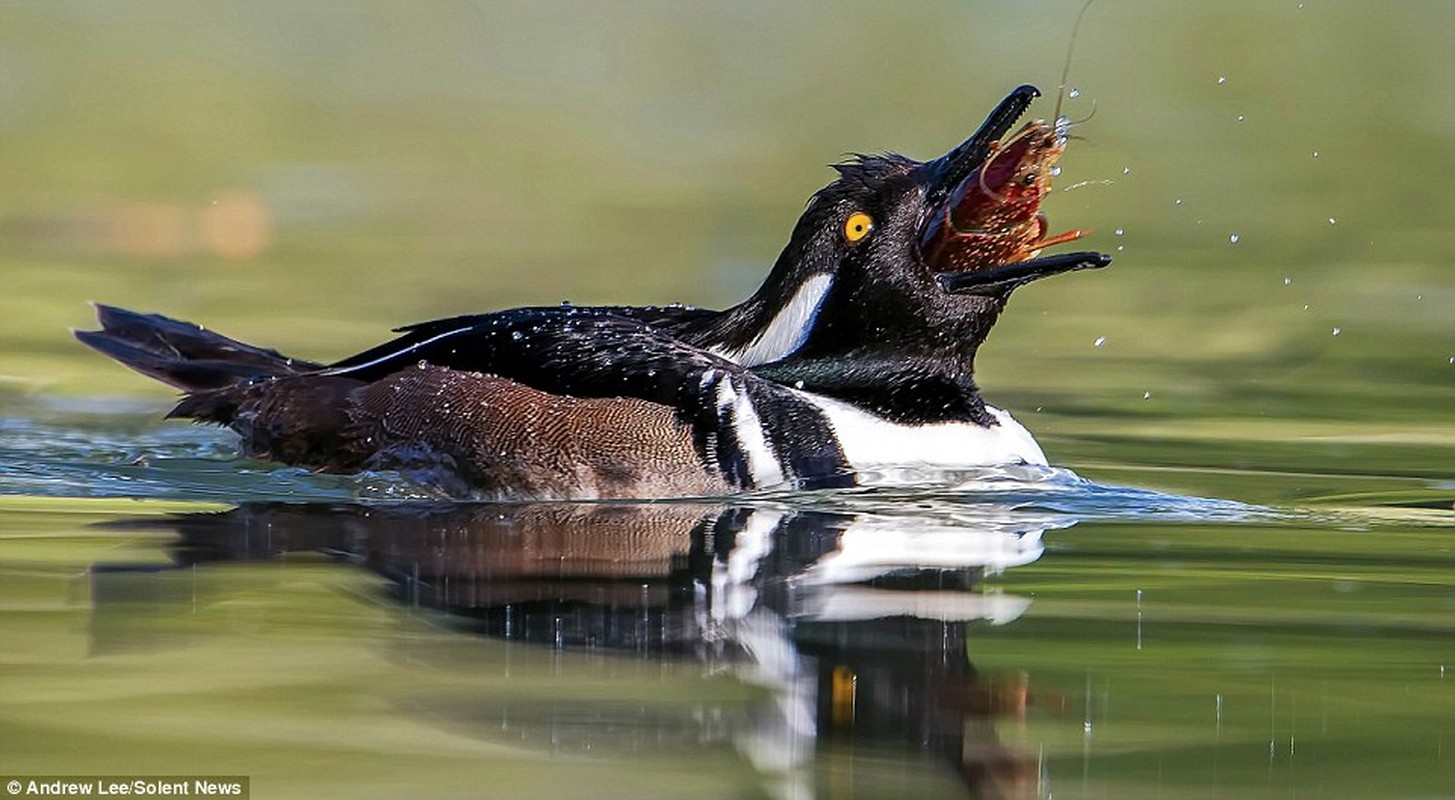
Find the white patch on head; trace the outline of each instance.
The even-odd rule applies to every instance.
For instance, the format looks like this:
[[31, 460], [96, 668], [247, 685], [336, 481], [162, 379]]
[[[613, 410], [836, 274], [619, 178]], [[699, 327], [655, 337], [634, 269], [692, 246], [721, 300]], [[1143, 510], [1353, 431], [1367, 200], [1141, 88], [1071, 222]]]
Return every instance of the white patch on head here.
[[780, 485], [786, 480], [778, 459], [767, 443], [761, 421], [750, 399], [745, 392], [738, 390], [731, 378], [720, 382], [717, 388], [717, 405], [720, 415], [724, 410], [728, 413], [734, 434], [755, 488], [761, 488]]
[[1030, 433], [1006, 412], [987, 406], [987, 410], [1000, 424], [987, 427], [961, 422], [932, 423], [915, 425], [897, 424], [844, 402], [806, 392], [797, 392], [823, 411], [835, 433], [850, 467], [859, 473], [906, 467], [940, 469], [1026, 464], [1040, 466], [1047, 464], [1044, 454]]
[[709, 351], [728, 360], [750, 367], [779, 360], [796, 351], [807, 339], [820, 308], [833, 282], [832, 274], [821, 273], [808, 278], [752, 342], [739, 349], [713, 348]]

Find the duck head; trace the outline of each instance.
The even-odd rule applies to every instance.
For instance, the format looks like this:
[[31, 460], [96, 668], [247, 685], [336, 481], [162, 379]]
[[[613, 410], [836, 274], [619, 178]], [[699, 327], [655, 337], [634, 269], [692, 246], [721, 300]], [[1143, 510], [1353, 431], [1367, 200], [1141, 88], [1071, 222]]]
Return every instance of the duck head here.
[[[1012, 291], [1028, 282], [1069, 271], [1107, 266], [1111, 256], [1087, 251], [1040, 258], [1041, 248], [1080, 238], [1082, 230], [1048, 238], [1039, 203], [1049, 190], [1051, 169], [1066, 144], [1064, 123], [1032, 122], [1001, 144], [1040, 91], [1026, 84], [1009, 93], [971, 136], [941, 157], [923, 162], [895, 154], [859, 156], [835, 167], [839, 177], [812, 197], [767, 280], [752, 297], [712, 321], [711, 349], [785, 383], [860, 400], [854, 386], [874, 384], [876, 396], [888, 391], [906, 397], [917, 388], [936, 387], [906, 418], [938, 419], [944, 404], [946, 418], [976, 417], [979, 402], [970, 378], [975, 353], [992, 328]], [[878, 410], [900, 417], [904, 402], [876, 403]]]

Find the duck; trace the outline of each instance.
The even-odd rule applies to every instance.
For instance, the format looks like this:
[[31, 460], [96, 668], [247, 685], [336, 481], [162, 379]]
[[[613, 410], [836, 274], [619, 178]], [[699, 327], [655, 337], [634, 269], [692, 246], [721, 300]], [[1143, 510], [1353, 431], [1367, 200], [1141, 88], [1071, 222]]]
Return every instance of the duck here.
[[835, 166], [838, 177], [811, 197], [764, 282], [747, 300], [720, 311], [689, 306], [539, 306], [459, 316], [396, 328], [396, 338], [333, 363], [296, 359], [167, 316], [96, 304], [100, 330], [72, 332], [80, 342], [183, 393], [167, 416], [229, 427], [239, 435], [241, 454], [324, 472], [399, 470], [457, 496], [494, 500], [577, 500], [721, 496], [764, 489], [824, 489], [856, 486], [899, 467], [959, 468], [1047, 464], [1037, 441], [1010, 414], [985, 403], [974, 380], [974, 359], [1014, 289], [1044, 277], [1109, 265], [1111, 256], [1093, 251], [1041, 256], [1042, 248], [1081, 238], [1083, 230], [1049, 237], [1039, 207], [1066, 139], [1064, 121], [1035, 121], [1005, 139], [1040, 91], [1024, 84], [1002, 99], [972, 135], [942, 156], [924, 162], [893, 153], [859, 155]]

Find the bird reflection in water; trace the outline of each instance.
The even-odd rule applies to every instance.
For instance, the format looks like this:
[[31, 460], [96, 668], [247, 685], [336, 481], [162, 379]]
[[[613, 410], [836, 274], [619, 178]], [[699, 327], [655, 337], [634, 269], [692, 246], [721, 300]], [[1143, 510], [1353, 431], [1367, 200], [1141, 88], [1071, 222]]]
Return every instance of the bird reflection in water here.
[[[739, 710], [694, 717], [697, 741], [729, 740], [752, 763], [772, 796], [790, 798], [838, 794], [854, 772], [835, 768], [857, 754], [909, 750], [954, 768], [972, 797], [1036, 797], [1046, 791], [1034, 754], [1018, 753], [1000, 742], [994, 720], [1025, 715], [1029, 692], [1024, 675], [983, 676], [969, 661], [967, 650], [973, 622], [1010, 623], [1028, 608], [1030, 599], [976, 589], [984, 575], [1029, 563], [1041, 556], [1043, 531], [1071, 524], [1068, 518], [995, 504], [963, 505], [938, 517], [804, 510], [768, 504], [727, 506], [685, 503], [396, 506], [247, 504], [222, 513], [193, 513], [119, 525], [173, 528], [178, 536], [170, 551], [177, 567], [271, 559], [297, 552], [331, 552], [382, 574], [401, 603], [446, 611], [464, 627], [494, 637], [566, 650], [579, 649], [654, 659], [693, 659], [767, 690], [769, 700], [748, 711], [746, 724], [725, 726], [719, 721]], [[550, 725], [574, 726], [569, 701], [544, 714], [511, 714], [507, 700], [491, 725]], [[99, 568], [93, 573], [98, 610], [108, 593], [104, 584], [135, 568]], [[660, 724], [677, 731], [689, 722], [663, 719]]]

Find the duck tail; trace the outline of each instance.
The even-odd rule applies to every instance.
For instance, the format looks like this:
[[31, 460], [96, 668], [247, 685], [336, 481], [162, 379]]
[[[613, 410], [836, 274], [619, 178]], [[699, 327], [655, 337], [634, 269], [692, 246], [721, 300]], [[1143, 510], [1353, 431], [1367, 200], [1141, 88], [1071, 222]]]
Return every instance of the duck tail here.
[[218, 401], [236, 393], [225, 391], [259, 379], [306, 373], [321, 368], [319, 364], [291, 359], [273, 350], [255, 347], [207, 330], [197, 325], [156, 314], [145, 314], [97, 303], [96, 310], [101, 331], [72, 331], [79, 341], [137, 371], [180, 390], [188, 395], [170, 415], [228, 424], [231, 413], [230, 403]]

